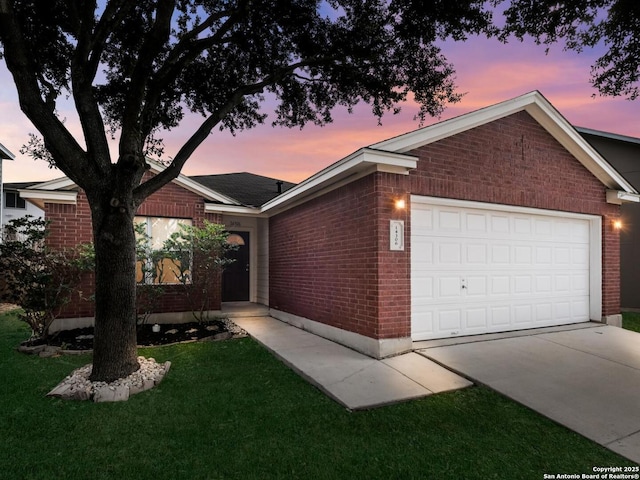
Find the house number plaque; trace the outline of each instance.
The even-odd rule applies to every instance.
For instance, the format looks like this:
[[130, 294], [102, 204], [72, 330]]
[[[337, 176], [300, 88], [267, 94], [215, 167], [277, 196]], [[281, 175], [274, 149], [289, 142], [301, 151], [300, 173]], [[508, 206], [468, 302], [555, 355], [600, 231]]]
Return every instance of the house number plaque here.
[[400, 220], [390, 220], [390, 251], [404, 251], [404, 221]]

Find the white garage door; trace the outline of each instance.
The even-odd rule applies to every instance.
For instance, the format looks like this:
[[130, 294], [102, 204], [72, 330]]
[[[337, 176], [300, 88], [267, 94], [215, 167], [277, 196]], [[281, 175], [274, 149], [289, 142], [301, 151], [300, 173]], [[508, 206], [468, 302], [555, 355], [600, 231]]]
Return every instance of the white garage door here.
[[525, 213], [501, 210], [498, 204], [468, 208], [452, 205], [432, 204], [420, 197], [413, 197], [411, 209], [412, 319], [412, 337], [414, 341], [575, 323], [589, 321], [590, 313], [590, 221], [573, 215], [569, 217], [532, 213], [530, 208]]

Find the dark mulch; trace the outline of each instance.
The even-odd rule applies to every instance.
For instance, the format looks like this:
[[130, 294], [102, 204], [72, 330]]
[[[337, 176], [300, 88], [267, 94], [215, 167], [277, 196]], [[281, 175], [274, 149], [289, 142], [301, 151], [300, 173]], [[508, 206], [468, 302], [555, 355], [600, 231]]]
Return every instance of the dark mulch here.
[[[213, 320], [200, 324], [195, 322], [175, 324], [160, 324], [160, 332], [153, 332], [151, 324], [142, 325], [138, 327], [137, 338], [139, 346], [154, 346], [207, 339], [213, 340], [230, 338], [232, 334], [229, 329], [229, 324], [222, 320]], [[64, 350], [91, 350], [93, 346], [93, 328], [89, 327], [56, 332], [44, 339], [36, 339], [23, 342], [22, 346], [29, 346], [46, 345], [60, 347]]]

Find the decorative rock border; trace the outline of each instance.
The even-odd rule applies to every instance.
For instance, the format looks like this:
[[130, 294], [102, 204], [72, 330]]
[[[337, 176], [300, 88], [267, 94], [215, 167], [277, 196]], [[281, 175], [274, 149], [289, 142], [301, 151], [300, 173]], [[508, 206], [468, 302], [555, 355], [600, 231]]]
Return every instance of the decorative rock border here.
[[147, 358], [140, 356], [138, 360], [141, 368], [127, 377], [109, 383], [103, 382], [93, 382], [89, 380], [92, 369], [92, 364], [86, 365], [75, 370], [46, 395], [70, 400], [90, 400], [96, 402], [107, 402], [126, 401], [132, 395], [151, 389], [160, 383], [169, 370], [171, 365], [170, 360], [160, 365], [152, 358]]

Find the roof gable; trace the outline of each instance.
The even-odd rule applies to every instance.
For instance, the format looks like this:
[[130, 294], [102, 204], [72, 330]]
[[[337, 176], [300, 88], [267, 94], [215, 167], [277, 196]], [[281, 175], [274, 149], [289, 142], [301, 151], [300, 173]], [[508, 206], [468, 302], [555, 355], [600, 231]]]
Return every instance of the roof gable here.
[[526, 111], [587, 169], [607, 187], [613, 189], [621, 189], [630, 193], [637, 193], [633, 186], [608, 163], [544, 97], [540, 92], [534, 91], [512, 99], [478, 110], [371, 145], [370, 148], [398, 153], [405, 153], [420, 147], [494, 121], [521, 111]]
[[[179, 174], [172, 182], [188, 190], [201, 196], [207, 200], [228, 205], [238, 205], [238, 202], [232, 198], [210, 189], [199, 183], [194, 181], [185, 175]], [[78, 186], [72, 180], [65, 176], [49, 181], [35, 184], [27, 188], [40, 191], [73, 190]], [[147, 159], [150, 166], [150, 171], [156, 174], [164, 170], [165, 166], [154, 161]]]

